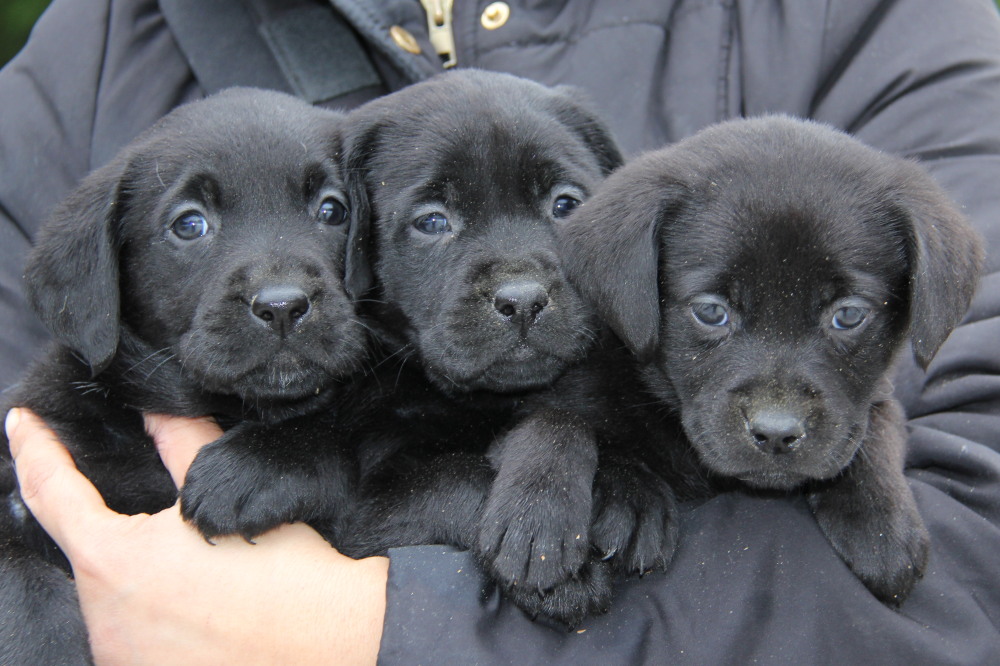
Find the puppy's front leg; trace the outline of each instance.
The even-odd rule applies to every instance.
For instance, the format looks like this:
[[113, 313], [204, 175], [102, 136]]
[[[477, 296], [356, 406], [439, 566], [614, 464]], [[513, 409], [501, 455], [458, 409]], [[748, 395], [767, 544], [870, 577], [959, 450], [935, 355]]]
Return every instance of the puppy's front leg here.
[[868, 432], [856, 456], [840, 478], [827, 488], [810, 494], [808, 499], [821, 528], [838, 553], [869, 590], [884, 603], [897, 606], [903, 602], [925, 569], [929, 551], [929, 536], [903, 472], [905, 441], [904, 417], [900, 406], [892, 399], [874, 404], [870, 413]]
[[446, 544], [468, 550], [476, 543], [481, 512], [495, 473], [482, 454], [452, 451], [423, 460], [417, 468], [400, 473], [391, 470], [364, 480], [359, 503], [350, 516], [350, 527], [336, 545], [343, 554], [357, 559], [374, 555], [385, 555], [388, 548], [426, 544]]
[[544, 408], [532, 413], [502, 438], [492, 459], [498, 472], [483, 511], [476, 551], [487, 570], [506, 587], [523, 587], [532, 591], [545, 591], [575, 575], [585, 563], [589, 550], [589, 528], [592, 506], [592, 486], [597, 463], [597, 446], [594, 432], [579, 417], [556, 409]]
[[347, 451], [337, 443], [333, 426], [321, 417], [302, 417], [271, 426], [247, 422], [241, 423], [201, 450], [190, 467], [180, 493], [182, 514], [196, 526], [208, 540], [218, 535], [239, 534], [248, 540], [280, 524], [298, 521], [321, 521], [332, 533], [336, 533], [337, 517], [343, 514], [352, 499], [356, 481], [356, 472]]

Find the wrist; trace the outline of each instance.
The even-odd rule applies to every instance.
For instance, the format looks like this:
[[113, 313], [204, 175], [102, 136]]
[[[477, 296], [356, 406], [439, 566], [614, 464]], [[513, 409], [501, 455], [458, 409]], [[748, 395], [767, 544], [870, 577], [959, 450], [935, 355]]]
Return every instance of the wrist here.
[[[285, 609], [291, 619], [290, 626], [301, 639], [298, 646], [290, 649], [288, 654], [279, 655], [284, 662], [301, 664], [316, 663], [374, 664], [377, 658], [384, 622], [389, 559], [384, 557], [374, 557], [356, 560], [346, 557], [322, 541], [313, 540], [315, 533], [308, 529], [308, 536], [312, 547], [310, 554], [297, 563], [298, 572], [282, 576], [282, 580], [298, 580], [297, 590], [288, 596], [293, 607]], [[308, 598], [309, 604], [301, 603]]]

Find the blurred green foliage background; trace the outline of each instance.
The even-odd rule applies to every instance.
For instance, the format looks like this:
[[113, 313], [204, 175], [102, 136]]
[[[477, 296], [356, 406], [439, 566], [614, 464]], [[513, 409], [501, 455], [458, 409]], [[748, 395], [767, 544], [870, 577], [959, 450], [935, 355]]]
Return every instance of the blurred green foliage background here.
[[0, 65], [4, 64], [20, 50], [37, 18], [48, 5], [51, 0], [0, 0]]
[[[48, 5], [51, 0], [0, 0], [0, 67], [4, 64], [20, 50], [26, 40], [32, 26], [37, 18]], [[999, 7], [1000, 0], [995, 0]]]

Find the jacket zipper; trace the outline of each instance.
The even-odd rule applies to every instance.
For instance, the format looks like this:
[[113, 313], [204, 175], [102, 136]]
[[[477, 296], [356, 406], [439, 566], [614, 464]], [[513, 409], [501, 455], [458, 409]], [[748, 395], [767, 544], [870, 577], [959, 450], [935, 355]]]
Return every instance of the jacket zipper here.
[[443, 68], [450, 68], [458, 64], [452, 27], [452, 10], [454, 0], [420, 0], [427, 15], [428, 23], [428, 34], [429, 40], [442, 61]]

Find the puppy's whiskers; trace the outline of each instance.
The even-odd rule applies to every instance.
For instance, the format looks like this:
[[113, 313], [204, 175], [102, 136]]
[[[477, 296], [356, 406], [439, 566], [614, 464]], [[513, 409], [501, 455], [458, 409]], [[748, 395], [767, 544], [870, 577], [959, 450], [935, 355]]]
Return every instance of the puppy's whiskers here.
[[598, 330], [585, 324], [579, 327], [574, 333], [585, 339], [588, 344], [598, 340]]
[[146, 372], [145, 373], [145, 377], [148, 381], [158, 370], [171, 360], [175, 358], [175, 355], [172, 353], [163, 358], [158, 364]]
[[394, 386], [394, 390], [398, 389], [401, 379], [403, 370], [406, 363], [412, 356], [412, 354], [407, 354], [402, 357], [401, 361], [399, 364], [395, 380]]
[[158, 369], [165, 363], [175, 358], [174, 353], [170, 351], [169, 347], [166, 347], [152, 352], [134, 363], [121, 374], [125, 375], [140, 370], [142, 366], [155, 357], [161, 355], [165, 355], [163, 359], [158, 362], [151, 370], [144, 371], [145, 378], [147, 379]]
[[375, 370], [391, 360], [398, 356], [402, 356], [401, 365], [407, 361], [413, 354], [415, 350], [414, 350], [413, 346], [408, 343], [386, 356], [382, 358], [375, 364], [371, 365], [371, 369]]
[[160, 173], [160, 169], [159, 160], [157, 159], [154, 164], [155, 174], [159, 183], [165, 191], [168, 188], [164, 182]]
[[86, 395], [96, 393], [102, 393], [106, 396], [110, 394], [110, 390], [106, 387], [94, 381], [77, 381], [69, 383], [75, 388], [79, 390], [81, 395]]

